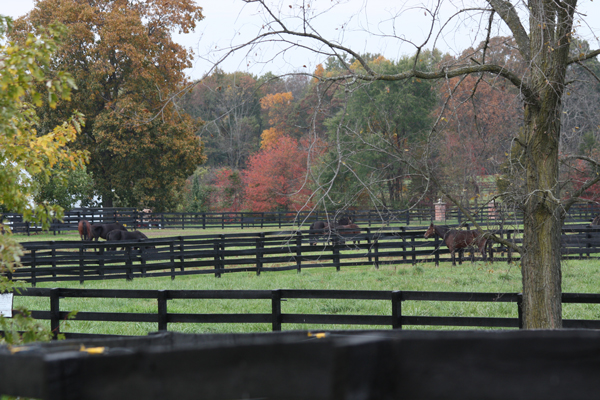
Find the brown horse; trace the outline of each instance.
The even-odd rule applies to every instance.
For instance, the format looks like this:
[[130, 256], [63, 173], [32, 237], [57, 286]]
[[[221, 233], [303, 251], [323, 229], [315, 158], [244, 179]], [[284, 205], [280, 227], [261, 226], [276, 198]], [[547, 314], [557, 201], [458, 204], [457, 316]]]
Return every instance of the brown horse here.
[[78, 229], [80, 236], [81, 240], [86, 241], [90, 241], [93, 239], [92, 228], [90, 223], [86, 220], [80, 220], [78, 224]]
[[488, 239], [479, 232], [477, 231], [462, 231], [436, 226], [432, 223], [426, 232], [423, 237], [428, 238], [432, 236], [440, 236], [450, 251], [452, 259], [452, 265], [456, 265], [455, 258], [455, 251], [458, 249], [463, 249], [472, 246], [477, 246], [482, 255], [484, 262], [487, 258], [486, 253], [486, 246]]
[[361, 230], [359, 226], [353, 223], [345, 225], [338, 225], [336, 228], [337, 232], [343, 237], [347, 237], [352, 240], [354, 244], [360, 243], [360, 238], [357, 236], [361, 234]]

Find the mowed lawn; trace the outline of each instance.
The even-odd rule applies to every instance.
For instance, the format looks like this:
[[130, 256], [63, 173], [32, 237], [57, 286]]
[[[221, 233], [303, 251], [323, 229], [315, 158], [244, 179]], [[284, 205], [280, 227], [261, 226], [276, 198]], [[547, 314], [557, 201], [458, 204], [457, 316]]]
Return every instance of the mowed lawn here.
[[[43, 283], [36, 287], [68, 287], [106, 289], [228, 290], [317, 289], [434, 291], [513, 293], [521, 291], [521, 272], [518, 264], [479, 262], [468, 262], [453, 267], [447, 262], [437, 267], [432, 263], [387, 265], [376, 269], [372, 267], [347, 267], [338, 272], [333, 268], [321, 268], [303, 269], [300, 274], [295, 271], [277, 272], [263, 272], [260, 276], [245, 272], [224, 274], [220, 279], [211, 275], [200, 275], [171, 278], [137, 278], [132, 281], [118, 280], [88, 281], [81, 285], [77, 282]], [[515, 303], [497, 303], [405, 301], [402, 307], [402, 315], [436, 316], [517, 317], [517, 308]], [[391, 301], [289, 299], [282, 303], [282, 313], [329, 314], [391, 315]], [[168, 313], [271, 313], [271, 300], [169, 300]], [[150, 299], [61, 299], [61, 311], [82, 311], [156, 313], [158, 301]], [[563, 292], [598, 293], [600, 286], [600, 260], [563, 261]], [[157, 325], [151, 323], [69, 321], [60, 329], [73, 332], [135, 335], [143, 335], [157, 330]], [[248, 332], [271, 331], [271, 324], [169, 324], [169, 330], [193, 333], [216, 332]], [[600, 319], [600, 305], [565, 304], [563, 308], [563, 317], [567, 319]], [[322, 330], [331, 329], [390, 329], [389, 326], [365, 326], [284, 324], [282, 329]], [[223, 230], [208, 231], [200, 230], [144, 230], [148, 237], [163, 237], [199, 234], [223, 233]], [[34, 310], [48, 310], [50, 302], [46, 299], [15, 297], [15, 306], [22, 305]], [[79, 235], [74, 234], [22, 236], [19, 240], [77, 240]], [[405, 329], [457, 329], [435, 327], [405, 326]]]

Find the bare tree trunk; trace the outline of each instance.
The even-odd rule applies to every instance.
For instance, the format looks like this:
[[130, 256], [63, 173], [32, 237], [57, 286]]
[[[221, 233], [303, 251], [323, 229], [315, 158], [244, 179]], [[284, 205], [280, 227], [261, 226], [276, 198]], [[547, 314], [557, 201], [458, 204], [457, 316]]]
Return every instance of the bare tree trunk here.
[[560, 252], [561, 232], [564, 217], [559, 188], [559, 148], [562, 104], [561, 100], [564, 92], [573, 12], [576, 1], [570, 0], [558, 7], [556, 3], [549, 4], [539, 1], [530, 2], [530, 23], [540, 28], [530, 30], [530, 46], [532, 50], [531, 75], [530, 83], [536, 94], [537, 100], [535, 104], [525, 104], [525, 128], [521, 143], [525, 149], [524, 159], [526, 171], [526, 196], [524, 200], [524, 250], [522, 262], [524, 327], [529, 329], [544, 328], [562, 328], [561, 256]]

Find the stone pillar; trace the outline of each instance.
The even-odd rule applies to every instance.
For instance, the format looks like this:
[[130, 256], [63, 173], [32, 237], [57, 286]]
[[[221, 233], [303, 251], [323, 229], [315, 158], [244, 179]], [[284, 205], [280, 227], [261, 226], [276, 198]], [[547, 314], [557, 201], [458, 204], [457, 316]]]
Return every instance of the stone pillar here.
[[435, 218], [434, 216], [435, 221], [445, 221], [446, 219], [446, 215], [445, 217], [446, 211], [446, 203], [442, 202], [441, 197], [436, 204], [435, 202], [434, 204]]

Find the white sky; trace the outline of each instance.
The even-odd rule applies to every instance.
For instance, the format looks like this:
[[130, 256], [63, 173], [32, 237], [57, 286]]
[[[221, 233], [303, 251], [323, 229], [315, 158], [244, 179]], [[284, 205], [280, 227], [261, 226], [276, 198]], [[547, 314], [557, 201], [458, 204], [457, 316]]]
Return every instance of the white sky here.
[[[388, 59], [397, 59], [404, 55], [414, 54], [414, 47], [397, 39], [381, 36], [393, 34], [418, 42], [425, 38], [431, 21], [424, 13], [423, 8], [437, 4], [435, 0], [290, 0], [284, 1], [272, 0], [271, 3], [279, 4], [276, 9], [289, 18], [291, 14], [300, 12], [301, 2], [310, 3], [312, 12], [323, 13], [315, 18], [314, 25], [319, 32], [328, 39], [337, 40], [358, 52], [383, 53]], [[246, 4], [241, 0], [196, 0], [202, 6], [205, 19], [198, 24], [195, 32], [187, 35], [174, 35], [176, 41], [188, 48], [192, 48], [196, 57], [193, 68], [186, 72], [193, 79], [201, 78], [222, 54], [219, 50], [227, 48], [233, 43], [239, 43], [255, 36], [263, 26], [264, 19], [255, 6]], [[312, 72], [317, 64], [324, 58], [305, 51], [289, 51], [281, 54], [281, 44], [250, 51], [249, 57], [244, 50], [220, 65], [226, 71], [242, 70], [261, 75], [269, 71], [277, 74], [298, 71]], [[482, 19], [456, 20], [445, 28], [447, 33], [435, 46], [445, 52], [457, 53], [481, 41], [483, 32], [477, 27], [486, 25], [487, 17], [487, 13]], [[589, 41], [592, 48], [600, 48], [600, 0], [580, 0], [579, 12], [586, 15], [578, 29], [579, 36]], [[24, 15], [33, 8], [33, 0], [0, 0], [0, 13], [14, 17]], [[457, 8], [473, 7], [476, 0], [444, 0], [440, 15], [446, 17], [454, 13]], [[382, 35], [365, 34], [365, 30]], [[287, 19], [292, 25], [294, 19]], [[279, 53], [274, 61], [272, 56]], [[497, 31], [493, 34], [503, 34]], [[396, 17], [393, 24], [392, 17]]]

